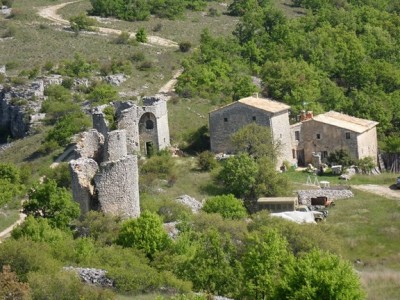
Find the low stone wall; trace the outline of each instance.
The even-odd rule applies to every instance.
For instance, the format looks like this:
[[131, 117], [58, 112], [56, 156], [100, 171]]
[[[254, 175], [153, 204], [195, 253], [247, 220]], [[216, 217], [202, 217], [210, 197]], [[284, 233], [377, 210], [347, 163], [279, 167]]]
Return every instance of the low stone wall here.
[[312, 190], [299, 190], [297, 191], [298, 195], [299, 204], [311, 205], [311, 198], [314, 198], [320, 196], [324, 196], [331, 200], [345, 199], [354, 197], [354, 195], [352, 191], [351, 191], [349, 187], [343, 187], [339, 188], [328, 188]]

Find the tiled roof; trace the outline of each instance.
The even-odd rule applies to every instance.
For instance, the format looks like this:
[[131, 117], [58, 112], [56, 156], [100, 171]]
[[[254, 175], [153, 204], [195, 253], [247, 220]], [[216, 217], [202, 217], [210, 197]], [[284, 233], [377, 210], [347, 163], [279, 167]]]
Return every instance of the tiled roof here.
[[211, 112], [217, 111], [226, 107], [240, 103], [253, 107], [272, 113], [276, 113], [282, 111], [290, 109], [290, 106], [286, 105], [286, 104], [265, 98], [261, 98], [252, 96], [251, 97], [243, 98], [239, 100], [214, 110]]
[[375, 127], [379, 123], [374, 121], [359, 118], [340, 113], [333, 111], [329, 111], [329, 112], [315, 116], [314, 115], [313, 120], [323, 123], [346, 129], [357, 133], [361, 133], [371, 128]]
[[265, 98], [261, 98], [250, 96], [252, 97], [243, 98], [239, 100], [238, 101], [238, 102], [254, 107], [264, 110], [268, 112], [276, 113], [282, 111], [290, 109], [290, 106], [287, 105], [283, 103], [275, 101]]

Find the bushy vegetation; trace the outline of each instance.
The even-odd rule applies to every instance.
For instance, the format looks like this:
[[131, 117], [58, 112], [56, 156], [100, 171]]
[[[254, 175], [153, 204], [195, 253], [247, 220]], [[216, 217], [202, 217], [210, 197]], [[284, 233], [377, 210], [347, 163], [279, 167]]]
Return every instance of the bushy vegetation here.
[[248, 96], [255, 89], [246, 81], [239, 84], [239, 80], [249, 75], [258, 76], [263, 82], [263, 95], [291, 105], [295, 117], [301, 109], [312, 110], [316, 113], [332, 110], [341, 111], [359, 117], [378, 121], [380, 137], [396, 135], [399, 129], [398, 103], [399, 69], [398, 41], [400, 37], [395, 29], [399, 19], [396, 6], [389, 1], [362, 2], [358, 1], [295, 1], [294, 4], [310, 9], [308, 13], [300, 17], [289, 19], [272, 5], [272, 1], [244, 0], [232, 1], [229, 8], [230, 14], [242, 16], [232, 38], [216, 38], [203, 34], [199, 48], [191, 57], [184, 61], [185, 71], [179, 80], [177, 91], [183, 97], [199, 95], [209, 99], [230, 101], [235, 98], [232, 85], [246, 87], [238, 96]]
[[128, 1], [124, 0], [120, 1], [104, 0], [91, 0], [92, 7], [91, 14], [108, 17], [110, 16], [129, 21], [141, 21], [146, 20], [153, 14], [161, 18], [175, 19], [181, 17], [185, 9], [198, 10], [202, 10], [206, 5], [206, 1], [200, 0], [195, 0], [191, 1], [185, 0], [152, 0], [148, 1], [140, 0]]

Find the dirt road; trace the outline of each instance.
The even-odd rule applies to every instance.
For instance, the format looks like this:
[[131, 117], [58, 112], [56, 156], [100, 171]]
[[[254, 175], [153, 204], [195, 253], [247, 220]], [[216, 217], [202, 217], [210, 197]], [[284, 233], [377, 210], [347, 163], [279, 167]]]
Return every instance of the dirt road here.
[[[69, 25], [69, 21], [62, 18], [57, 12], [60, 9], [70, 4], [77, 2], [78, 1], [72, 1], [64, 3], [40, 8], [39, 7], [38, 15], [44, 18], [61, 25]], [[147, 40], [147, 44], [160, 46], [167, 47], [176, 48], [179, 46], [176, 42], [156, 36], [148, 36]], [[96, 27], [99, 33], [119, 35], [123, 32], [121, 30], [102, 27]], [[135, 37], [136, 32], [128, 32], [132, 38]]]
[[396, 190], [391, 188], [391, 187], [379, 185], [370, 184], [367, 184], [363, 185], [353, 185], [351, 186], [352, 188], [368, 192], [386, 197], [391, 199], [400, 200], [400, 190]]

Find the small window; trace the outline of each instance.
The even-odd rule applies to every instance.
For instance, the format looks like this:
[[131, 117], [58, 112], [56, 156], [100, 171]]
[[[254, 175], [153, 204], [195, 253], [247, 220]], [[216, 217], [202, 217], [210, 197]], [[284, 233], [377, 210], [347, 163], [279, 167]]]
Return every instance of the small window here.
[[350, 133], [351, 132], [346, 132], [345, 135], [346, 139], [350, 139], [351, 138]]
[[228, 122], [228, 118], [224, 118], [224, 122]]
[[321, 156], [322, 160], [323, 159], [328, 157], [328, 152], [326, 151], [322, 151]]
[[154, 128], [154, 124], [152, 120], [147, 120], [146, 123], [146, 129], [149, 129], [150, 130]]
[[294, 149], [292, 149], [292, 156], [294, 160], [296, 157], [296, 150]]
[[300, 139], [300, 132], [299, 131], [295, 131], [295, 140], [299, 141]]
[[256, 116], [253, 116], [252, 119], [254, 121], [256, 121]]
[[321, 139], [321, 137], [319, 133], [317, 135], [316, 133], [316, 138], [319, 139]]

